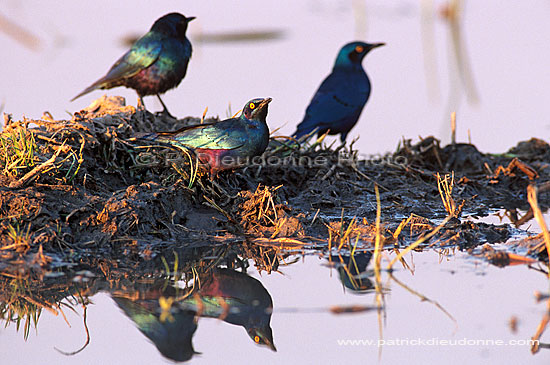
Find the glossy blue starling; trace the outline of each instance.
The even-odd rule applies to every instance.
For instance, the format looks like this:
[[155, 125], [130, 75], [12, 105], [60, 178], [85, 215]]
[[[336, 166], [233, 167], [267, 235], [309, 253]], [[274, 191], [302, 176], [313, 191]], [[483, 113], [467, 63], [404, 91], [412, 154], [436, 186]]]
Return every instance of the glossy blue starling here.
[[320, 136], [328, 131], [330, 135], [340, 134], [340, 138], [343, 144], [349, 132], [357, 122], [360, 115], [369, 97], [371, 90], [370, 80], [364, 70], [361, 63], [366, 54], [371, 50], [385, 44], [383, 43], [370, 44], [362, 42], [351, 42], [342, 47], [337, 56], [332, 72], [322, 83], [313, 97], [307, 109], [304, 117], [294, 134], [295, 139], [316, 131]]

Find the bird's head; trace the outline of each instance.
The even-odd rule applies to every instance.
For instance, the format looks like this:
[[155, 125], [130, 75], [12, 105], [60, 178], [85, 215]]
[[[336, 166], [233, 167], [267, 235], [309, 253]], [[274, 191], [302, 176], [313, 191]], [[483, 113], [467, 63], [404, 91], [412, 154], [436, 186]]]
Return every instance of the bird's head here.
[[375, 43], [371, 44], [357, 41], [346, 44], [342, 47], [338, 55], [335, 63], [335, 67], [342, 66], [361, 66], [361, 63], [366, 54], [371, 50], [378, 47], [385, 45], [385, 43]]
[[259, 328], [251, 328], [247, 329], [247, 332], [250, 337], [255, 343], [269, 347], [273, 351], [277, 351], [277, 350], [273, 342], [272, 330], [269, 325], [269, 324]]
[[270, 98], [257, 98], [251, 100], [246, 103], [244, 107], [242, 112], [241, 117], [245, 117], [246, 119], [253, 120], [263, 121], [265, 124], [268, 111], [268, 104], [273, 100]]
[[194, 17], [186, 17], [179, 13], [169, 13], [160, 18], [156, 20], [151, 29], [151, 31], [157, 32], [173, 37], [184, 39], [189, 22], [196, 18]]

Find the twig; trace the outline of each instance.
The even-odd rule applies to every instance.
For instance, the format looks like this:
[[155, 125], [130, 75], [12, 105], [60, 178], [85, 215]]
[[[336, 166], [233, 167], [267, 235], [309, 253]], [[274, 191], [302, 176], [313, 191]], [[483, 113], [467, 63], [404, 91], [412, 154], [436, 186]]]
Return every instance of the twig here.
[[406, 248], [395, 257], [388, 265], [387, 269], [391, 271], [392, 267], [396, 261], [401, 260], [401, 258], [414, 249], [422, 243], [427, 240], [434, 236], [439, 230], [445, 226], [445, 224], [453, 217], [450, 215], [445, 218], [445, 219], [441, 224], [436, 227], [433, 231], [428, 234], [424, 236], [423, 236], [413, 243]]
[[310, 224], [311, 227], [314, 223], [320, 211], [320, 208], [318, 208]]
[[456, 144], [456, 112], [452, 112], [451, 115], [451, 144], [454, 145]]
[[49, 159], [26, 174], [20, 179], [16, 181], [10, 182], [9, 188], [18, 189], [22, 187], [37, 177], [37, 175], [55, 163], [56, 159], [59, 155], [63, 148], [59, 148], [53, 156]]
[[550, 322], [550, 300], [547, 301], [547, 306], [546, 311], [542, 319], [537, 328], [536, 332], [531, 339], [531, 351], [534, 355], [536, 353], [540, 350], [540, 338], [544, 332]]
[[370, 181], [379, 186], [379, 187], [387, 192], [391, 192], [389, 189], [380, 184], [376, 181], [360, 171], [358, 168], [352, 165], [352, 169], [359, 175], [365, 179]]
[[320, 179], [324, 181], [325, 180], [333, 174], [336, 168], [336, 165], [333, 165], [329, 170], [329, 171]]
[[[542, 231], [547, 252], [547, 256], [550, 257], [550, 234], [547, 227], [538, 203], [537, 198], [537, 188], [532, 185], [527, 186], [527, 195], [528, 201], [532, 209], [536, 220], [540, 227]], [[549, 268], [550, 266], [550, 258], [549, 260]], [[549, 274], [550, 276], [550, 269]]]
[[40, 38], [35, 35], [25, 28], [14, 22], [6, 16], [0, 13], [0, 32], [4, 33], [26, 47], [34, 51], [38, 51], [41, 47], [41, 42]]
[[89, 330], [87, 324], [87, 306], [84, 306], [83, 319], [84, 326], [86, 334], [86, 341], [84, 345], [79, 349], [75, 351], [71, 352], [66, 352], [54, 347], [55, 350], [64, 355], [68, 356], [72, 356], [77, 354], [84, 350], [88, 345], [90, 342], [90, 335]]
[[407, 286], [407, 285], [403, 283], [397, 279], [395, 277], [390, 271], [389, 274], [390, 278], [394, 281], [400, 286], [412, 294], [415, 295], [421, 299], [421, 301], [426, 301], [434, 305], [439, 309], [448, 317], [454, 322], [455, 326], [455, 333], [458, 326], [458, 324], [456, 319], [443, 307], [436, 301], [432, 300], [429, 298]]

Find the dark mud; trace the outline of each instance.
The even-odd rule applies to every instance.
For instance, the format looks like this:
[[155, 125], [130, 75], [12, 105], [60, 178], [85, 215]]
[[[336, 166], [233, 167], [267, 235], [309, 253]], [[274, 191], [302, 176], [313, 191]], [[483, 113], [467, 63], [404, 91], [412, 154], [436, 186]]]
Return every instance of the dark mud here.
[[[123, 98], [101, 98], [66, 121], [56, 121], [46, 115], [40, 120], [13, 121], [6, 115], [2, 139], [0, 186], [0, 270], [27, 272], [48, 268], [101, 266], [101, 259], [112, 263], [115, 258], [121, 268], [141, 265], [177, 248], [212, 247], [229, 243], [258, 255], [260, 268], [273, 269], [275, 256], [283, 250], [325, 249], [371, 248], [377, 231], [375, 225], [377, 204], [375, 186], [379, 188], [383, 242], [386, 248], [402, 248], [436, 228], [449, 213], [453, 216], [440, 231], [419, 247], [456, 247], [468, 249], [487, 243], [506, 242], [517, 229], [508, 224], [495, 225], [460, 219], [465, 216], [482, 217], [498, 209], [530, 211], [526, 187], [533, 185], [539, 187], [538, 204], [544, 212], [550, 205], [550, 145], [539, 139], [521, 142], [504, 154], [481, 153], [474, 145], [464, 144], [441, 146], [437, 139], [429, 137], [416, 142], [404, 140], [393, 153], [371, 158], [360, 157], [353, 145], [335, 147], [318, 142], [302, 148], [288, 139], [275, 139], [262, 158], [264, 162], [222, 174], [213, 182], [202, 170], [195, 177], [182, 153], [162, 146], [145, 146], [133, 137], [142, 132], [175, 130], [182, 126], [201, 122], [198, 118], [168, 120], [124, 106]], [[437, 185], [446, 179], [453, 189], [445, 199]], [[531, 254], [538, 259], [547, 260], [544, 246], [538, 244]], [[447, 199], [447, 210], [442, 202]]]

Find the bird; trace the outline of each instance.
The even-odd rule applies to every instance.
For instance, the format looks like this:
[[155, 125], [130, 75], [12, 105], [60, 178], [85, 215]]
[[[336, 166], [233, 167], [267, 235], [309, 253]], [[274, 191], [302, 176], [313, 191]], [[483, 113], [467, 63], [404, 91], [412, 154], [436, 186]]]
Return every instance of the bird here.
[[184, 127], [174, 132], [160, 132], [138, 135], [137, 139], [167, 144], [183, 150], [193, 152], [198, 158], [200, 162], [209, 166], [211, 175], [214, 179], [219, 171], [236, 168], [248, 162], [255, 156], [260, 156], [268, 146], [269, 140], [269, 130], [266, 120], [268, 109], [268, 104], [273, 100], [269, 98], [256, 98], [247, 102], [244, 106], [240, 116], [212, 123], [207, 123]]
[[366, 54], [373, 49], [385, 45], [385, 43], [376, 43], [372, 44], [356, 41], [345, 45], [340, 49], [331, 74], [326, 77], [319, 87], [306, 110], [304, 118], [298, 126], [293, 136], [297, 139], [316, 131], [318, 135], [328, 134], [333, 135], [340, 134], [341, 143], [345, 143], [347, 135], [357, 122], [362, 110], [368, 99], [371, 91], [370, 81], [362, 66], [362, 61]]
[[343, 287], [349, 289], [355, 294], [363, 294], [372, 292], [374, 285], [369, 278], [370, 274], [367, 268], [372, 256], [372, 252], [366, 251], [368, 252], [359, 252], [349, 256], [338, 254], [340, 255], [331, 255], [329, 260], [331, 264], [330, 266], [336, 268], [338, 272], [340, 281], [345, 286]]
[[[119, 294], [111, 294], [113, 300], [134, 323], [143, 334], [152, 341], [163, 356], [169, 359], [180, 362], [189, 360], [197, 353], [194, 349], [192, 339], [197, 329], [196, 315], [195, 311], [179, 308], [175, 305], [170, 308], [170, 318], [165, 320], [162, 317], [162, 309], [159, 303], [161, 297], [174, 298], [178, 296], [177, 290], [169, 285], [165, 290], [161, 290], [157, 287], [148, 288], [149, 284], [144, 287], [149, 289], [142, 292], [142, 290], [130, 292], [134, 297], [124, 297]], [[166, 281], [162, 280], [162, 287], [166, 286]]]
[[272, 297], [261, 282], [245, 273], [227, 268], [215, 268], [208, 277], [201, 278], [201, 286], [196, 296], [190, 296], [181, 303], [198, 307], [200, 302], [200, 317], [220, 318], [224, 321], [231, 324], [241, 326], [245, 329], [248, 335], [256, 344], [265, 346], [273, 351], [277, 351], [274, 343], [272, 330], [270, 323], [273, 307]]
[[105, 75], [73, 98], [72, 101], [96, 89], [109, 89], [119, 86], [124, 86], [136, 90], [138, 97], [138, 108], [144, 108], [142, 97], [155, 94], [164, 108], [162, 113], [173, 118], [159, 95], [179, 85], [186, 74], [188, 65], [192, 52], [192, 46], [186, 35], [188, 23], [196, 17], [186, 17], [179, 13], [169, 13], [156, 20], [149, 32], [136, 41], [132, 46], [129, 51], [119, 58]]

